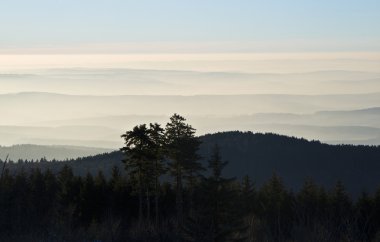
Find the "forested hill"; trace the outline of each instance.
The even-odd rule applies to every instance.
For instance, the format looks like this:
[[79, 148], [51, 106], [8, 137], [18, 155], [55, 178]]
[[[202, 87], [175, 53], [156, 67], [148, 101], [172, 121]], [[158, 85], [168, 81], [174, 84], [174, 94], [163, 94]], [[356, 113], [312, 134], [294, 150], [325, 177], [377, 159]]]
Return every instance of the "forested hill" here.
[[24, 144], [19, 145], [7, 146], [0, 146], [0, 157], [4, 158], [5, 155], [9, 155], [10, 159], [16, 161], [20, 159], [39, 160], [42, 158], [46, 158], [48, 160], [56, 160], [75, 159], [80, 157], [90, 156], [113, 151], [110, 149], [100, 148], [77, 146], [53, 145], [42, 145]]
[[[318, 183], [327, 187], [331, 187], [339, 180], [343, 181], [348, 191], [353, 194], [357, 194], [364, 190], [370, 192], [379, 187], [380, 183], [380, 146], [331, 145], [323, 144], [318, 141], [309, 141], [302, 139], [272, 134], [264, 134], [233, 131], [206, 135], [201, 137], [202, 143], [200, 152], [205, 165], [213, 146], [218, 143], [224, 161], [230, 161], [223, 176], [240, 178], [247, 174], [259, 185], [268, 180], [274, 172], [281, 176], [288, 187], [297, 190], [302, 185], [306, 178], [311, 178]], [[122, 153], [118, 152], [110, 153], [61, 162], [26, 163], [22, 165], [27, 169], [31, 167], [40, 166], [43, 170], [48, 167], [57, 172], [65, 163], [72, 166], [76, 174], [83, 175], [89, 172], [94, 174], [101, 170], [109, 177], [112, 167], [116, 165], [121, 166]], [[11, 170], [20, 169], [20, 165], [12, 164], [8, 166]]]
[[311, 178], [318, 183], [327, 187], [331, 187], [339, 180], [343, 181], [349, 192], [357, 194], [364, 190], [371, 192], [380, 186], [380, 146], [329, 145], [321, 143], [318, 141], [307, 141], [307, 140], [273, 134], [255, 134], [248, 132], [225, 132], [208, 135], [202, 137], [203, 143], [202, 154], [206, 154], [212, 144], [217, 143], [220, 147], [221, 153], [224, 159], [230, 162], [225, 175], [241, 177], [243, 175], [248, 174], [258, 185], [265, 181], [275, 172], [282, 177], [285, 183], [290, 187], [297, 190], [302, 185], [306, 178]]

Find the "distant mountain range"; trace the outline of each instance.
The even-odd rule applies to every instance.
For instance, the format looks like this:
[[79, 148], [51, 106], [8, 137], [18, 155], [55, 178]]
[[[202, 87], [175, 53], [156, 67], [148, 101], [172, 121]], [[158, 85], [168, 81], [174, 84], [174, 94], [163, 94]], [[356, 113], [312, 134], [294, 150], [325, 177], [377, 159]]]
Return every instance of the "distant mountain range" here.
[[[215, 144], [219, 144], [223, 160], [230, 161], [224, 172], [224, 176], [241, 179], [243, 175], [248, 175], [255, 181], [256, 185], [260, 185], [270, 177], [274, 172], [281, 176], [289, 187], [296, 190], [301, 187], [306, 178], [312, 178], [318, 183], [327, 187], [331, 187], [339, 180], [343, 181], [349, 192], [356, 195], [365, 190], [371, 192], [380, 186], [380, 146], [327, 145], [319, 142], [272, 134], [256, 134], [249, 132], [225, 132], [201, 136], [202, 143], [200, 154], [203, 158], [202, 162], [205, 164], [211, 153], [211, 149]], [[110, 153], [81, 158], [65, 162], [16, 164], [7, 166], [12, 170], [24, 168], [28, 169], [38, 166], [43, 169], [49, 168], [56, 172], [65, 164], [69, 164], [74, 167], [74, 172], [79, 175], [84, 175], [88, 172], [95, 174], [101, 169], [109, 177], [113, 166], [119, 166], [123, 171], [122, 154], [118, 151]], [[45, 150], [51, 152], [52, 147], [40, 147], [40, 150]]]
[[[380, 94], [317, 96], [260, 95], [223, 96], [76, 96], [41, 93], [24, 93], [21, 94], [0, 95], [0, 113], [4, 114], [0, 120], [0, 145], [7, 146], [18, 144], [63, 145], [98, 147], [110, 149], [118, 149], [122, 144], [121, 134], [138, 124], [144, 123], [157, 122], [164, 125], [169, 121], [169, 116], [178, 110], [184, 110], [181, 114], [185, 116], [190, 124], [197, 129], [199, 135], [216, 132], [236, 130], [259, 132], [271, 132], [280, 134], [306, 138], [310, 140], [314, 139], [333, 144], [357, 144], [380, 145], [380, 105]], [[299, 112], [291, 113], [301, 106], [309, 107], [309, 112], [305, 113]], [[333, 107], [341, 110], [330, 110], [327, 103], [334, 103]], [[267, 112], [262, 112], [260, 105], [267, 106]], [[348, 107], [362, 106], [366, 108], [350, 109]], [[141, 105], [140, 109], [136, 108], [136, 102]], [[10, 121], [17, 118], [19, 123]], [[316, 109], [316, 102], [321, 107]], [[148, 115], [143, 113], [153, 113]]]
[[40, 92], [76, 94], [105, 95], [133, 95], [137, 93], [143, 95], [181, 95], [236, 94], [260, 94], [267, 93], [290, 94], [344, 94], [357, 93], [380, 92], [379, 82], [380, 78], [380, 73], [372, 72], [346, 71], [342, 70], [299, 73], [251, 73], [229, 72], [206, 72], [171, 70], [128, 69], [116, 68], [60, 68], [56, 69], [26, 70], [18, 73], [0, 73], [0, 84], [5, 92]]
[[380, 92], [365, 94], [319, 95], [294, 95], [274, 94], [240, 95], [208, 95], [186, 96], [135, 96], [131, 95], [115, 96], [66, 95], [49, 93], [28, 93], [6, 94], [0, 95], [0, 110], [2, 114], [1, 124], [20, 125], [56, 120], [79, 119], [93, 117], [129, 115], [142, 115], [155, 116], [170, 115], [178, 111], [187, 116], [203, 116], [222, 115], [226, 116], [243, 115], [249, 115], [257, 113], [283, 113], [310, 114], [320, 111], [334, 111], [364, 109], [372, 107], [380, 107]]
[[54, 159], [58, 160], [75, 159], [81, 157], [90, 156], [104, 153], [113, 151], [111, 149], [97, 148], [88, 147], [72, 146], [63, 146], [53, 145], [47, 146], [33, 145], [29, 145], [26, 144], [22, 145], [16, 145], [8, 147], [0, 146], [0, 159], [4, 160], [8, 154], [11, 161], [16, 161], [20, 159], [26, 160], [33, 160], [35, 161], [44, 158], [48, 160], [52, 160]]
[[[155, 122], [165, 125], [170, 115], [178, 113], [186, 117], [189, 123], [198, 130], [198, 135], [223, 131], [236, 130], [259, 132], [270, 132], [319, 140], [333, 144], [339, 143], [380, 145], [380, 73], [351, 71], [323, 71], [304, 73], [285, 73], [281, 74], [265, 73], [207, 72], [159, 70], [142, 70], [106, 68], [93, 69], [79, 68], [60, 68], [62, 69], [26, 70], [22, 73], [0, 73], [0, 84], [2, 90], [17, 91], [18, 93], [0, 94], [0, 145], [7, 146], [18, 144], [63, 145], [98, 147], [117, 149], [123, 144], [120, 135], [137, 124]], [[220, 95], [226, 93], [234, 93], [234, 95]]]

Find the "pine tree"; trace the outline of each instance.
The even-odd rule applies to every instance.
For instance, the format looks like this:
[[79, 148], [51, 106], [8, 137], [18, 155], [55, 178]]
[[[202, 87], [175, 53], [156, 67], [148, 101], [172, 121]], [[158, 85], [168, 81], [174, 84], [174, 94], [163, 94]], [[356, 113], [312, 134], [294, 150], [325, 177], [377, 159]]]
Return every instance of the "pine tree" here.
[[94, 195], [96, 203], [95, 204], [95, 209], [94, 214], [95, 212], [96, 219], [101, 220], [105, 215], [106, 210], [108, 203], [108, 185], [103, 173], [100, 169], [97, 174], [94, 178], [95, 193]]
[[307, 179], [304, 184], [297, 196], [297, 207], [296, 214], [300, 223], [305, 226], [311, 226], [315, 221], [322, 211], [319, 209], [320, 203], [319, 205], [320, 196], [319, 192], [319, 188], [312, 179]]
[[378, 187], [374, 195], [373, 201], [374, 205], [373, 220], [373, 225], [377, 234], [376, 239], [380, 239], [380, 187]]
[[[12, 229], [10, 225], [13, 223], [19, 226], [18, 221], [22, 221], [20, 216], [16, 216], [21, 214], [14, 208], [20, 204], [16, 204], [16, 202], [22, 202], [15, 199], [15, 196], [18, 192], [17, 188], [24, 189], [27, 187], [21, 187], [18, 185], [26, 185], [25, 183], [19, 184], [19, 179], [17, 179], [17, 183], [12, 175], [10, 175], [9, 170], [5, 169], [1, 179], [0, 186], [0, 234], [11, 230]], [[25, 196], [25, 192], [23, 195]]]
[[255, 206], [255, 201], [256, 193], [255, 188], [251, 181], [250, 177], [247, 175], [246, 175], [242, 178], [241, 189], [241, 199], [242, 209], [246, 214], [250, 214], [253, 213]]
[[59, 184], [60, 190], [58, 196], [60, 197], [58, 197], [61, 203], [64, 207], [68, 207], [71, 202], [74, 202], [73, 197], [74, 199], [74, 194], [75, 178], [73, 173], [72, 168], [67, 165], [64, 165], [64, 166], [59, 173], [57, 179]]
[[76, 221], [78, 218], [77, 214], [80, 195], [81, 179], [82, 178], [74, 176], [71, 166], [65, 165], [64, 166], [59, 173], [57, 178], [59, 189], [57, 195], [57, 206], [60, 207], [56, 210], [59, 212], [59, 221], [61, 227], [65, 227], [67, 229], [72, 229], [76, 225]]
[[22, 167], [22, 170], [18, 172], [16, 176], [15, 177], [13, 187], [14, 185], [14, 191], [13, 195], [15, 196], [15, 200], [13, 201], [16, 205], [14, 217], [14, 223], [18, 225], [18, 232], [25, 230], [27, 230], [30, 226], [27, 225], [32, 221], [28, 221], [30, 216], [29, 206], [30, 202], [29, 198], [30, 190], [30, 186], [27, 179], [28, 175]]
[[80, 217], [81, 221], [85, 226], [89, 226], [92, 221], [94, 216], [94, 212], [96, 211], [95, 206], [96, 203], [98, 202], [95, 197], [96, 192], [94, 182], [93, 175], [92, 177], [91, 173], [87, 173], [87, 174], [82, 183], [80, 194], [80, 209]]
[[[130, 178], [136, 180], [136, 189], [138, 193], [139, 201], [139, 224], [142, 225], [143, 213], [143, 194], [145, 189], [149, 189], [149, 185], [147, 182], [152, 174], [152, 165], [150, 164], [151, 156], [151, 141], [149, 135], [149, 131], [145, 124], [141, 124], [143, 125], [135, 126], [132, 131], [127, 131], [124, 135], [120, 136], [125, 139], [125, 146], [120, 150], [125, 154], [125, 158], [123, 161], [125, 164], [126, 169], [129, 173]], [[145, 194], [148, 196], [150, 194]]]
[[109, 187], [111, 195], [110, 196], [110, 203], [113, 214], [117, 215], [118, 216], [122, 216], [124, 211], [125, 211], [126, 202], [130, 202], [129, 193], [129, 187], [127, 187], [127, 183], [125, 178], [121, 173], [119, 167], [115, 166], [114, 166], [112, 170], [112, 173], [111, 178], [109, 181]]
[[335, 236], [335, 239], [339, 240], [346, 236], [349, 231], [351, 231], [350, 224], [351, 226], [351, 217], [353, 209], [351, 199], [348, 195], [342, 182], [338, 181], [335, 186], [334, 189], [330, 192], [329, 196], [330, 212], [329, 210], [330, 219], [329, 219], [332, 224], [332, 226], [336, 228], [334, 232]]
[[241, 239], [237, 234], [242, 231], [239, 222], [240, 218], [237, 209], [236, 204], [238, 196], [238, 190], [234, 184], [235, 178], [224, 178], [222, 175], [222, 171], [228, 163], [227, 161], [223, 161], [220, 155], [219, 147], [216, 144], [213, 149], [211, 157], [208, 162], [208, 167], [211, 173], [209, 177], [203, 179], [200, 188], [199, 186], [200, 193], [197, 197], [197, 203], [198, 205], [194, 213], [190, 215], [185, 231], [189, 234], [190, 240], [195, 241], [210, 241], [214, 242], [221, 241], [233, 241]]
[[286, 189], [280, 177], [274, 173], [268, 182], [265, 183], [261, 189], [259, 195], [259, 202], [260, 208], [258, 211], [260, 215], [264, 220], [268, 228], [269, 233], [275, 241], [281, 241], [285, 239], [290, 236], [292, 221], [293, 214], [292, 207], [293, 202], [290, 193]]
[[33, 210], [29, 211], [31, 212], [32, 221], [35, 221], [36, 225], [40, 226], [39, 227], [43, 226], [43, 223], [47, 221], [44, 221], [49, 219], [42, 216], [47, 208], [48, 210], [50, 199], [46, 197], [45, 198], [46, 191], [44, 179], [44, 177], [40, 169], [38, 168], [32, 170], [29, 177], [30, 191], [30, 205], [28, 205], [33, 207]]
[[374, 236], [376, 231], [375, 227], [376, 221], [374, 220], [375, 208], [375, 200], [371, 197], [365, 192], [362, 192], [355, 205], [355, 214], [358, 231], [358, 240], [361, 241], [372, 241], [373, 236]]
[[149, 134], [151, 141], [151, 145], [150, 149], [152, 154], [151, 158], [153, 161], [154, 165], [153, 169], [154, 183], [155, 207], [155, 221], [157, 226], [159, 222], [159, 199], [160, 187], [159, 180], [160, 176], [166, 172], [166, 168], [164, 166], [163, 161], [165, 153], [165, 149], [164, 130], [159, 124], [155, 123], [154, 124], [150, 123]]
[[200, 143], [199, 139], [195, 135], [195, 129], [190, 125], [185, 123], [186, 119], [178, 114], [174, 114], [170, 119], [170, 122], [166, 126], [165, 137], [166, 139], [167, 155], [169, 159], [169, 170], [171, 174], [175, 179], [176, 195], [176, 201], [177, 223], [180, 226], [183, 222], [183, 210], [184, 206], [183, 195], [183, 179], [185, 178], [192, 187], [196, 173], [200, 171], [202, 167], [198, 161], [199, 158], [197, 154]]

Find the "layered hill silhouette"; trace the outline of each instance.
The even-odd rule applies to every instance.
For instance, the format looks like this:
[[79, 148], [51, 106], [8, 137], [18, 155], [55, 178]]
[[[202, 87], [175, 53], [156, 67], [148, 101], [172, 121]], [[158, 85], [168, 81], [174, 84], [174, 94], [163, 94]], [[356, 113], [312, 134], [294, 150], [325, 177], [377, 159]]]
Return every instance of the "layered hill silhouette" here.
[[0, 73], [0, 83], [7, 92], [61, 92], [71, 94], [82, 94], [84, 89], [89, 95], [109, 95], [140, 94], [147, 95], [156, 94], [163, 95], [224, 94], [228, 93], [243, 94], [251, 93], [314, 94], [344, 94], [376, 92], [380, 91], [378, 83], [380, 79], [380, 74], [376, 72], [364, 72], [337, 70], [297, 73], [257, 73], [225, 72], [166, 70], [111, 68], [59, 68], [55, 69], [26, 70], [22, 72], [6, 73]]
[[120, 134], [126, 130], [131, 129], [136, 123], [167, 122], [169, 114], [182, 110], [192, 125], [197, 128], [198, 135], [223, 131], [235, 130], [278, 133], [284, 135], [317, 139], [330, 144], [357, 144], [380, 145], [380, 93], [335, 95], [279, 95], [275, 94], [261, 95], [215, 95], [181, 96], [135, 96], [131, 95], [115, 96], [67, 95], [47, 93], [20, 93], [18, 94], [0, 94], [1, 112], [9, 115], [3, 115], [0, 124], [0, 145], [7, 146], [16, 144], [61, 145], [100, 147], [115, 149], [119, 148], [121, 144]]
[[25, 160], [39, 160], [42, 158], [48, 160], [58, 160], [75, 159], [79, 157], [89, 156], [113, 151], [111, 149], [99, 148], [78, 146], [58, 145], [51, 145], [47, 146], [28, 144], [21, 144], [23, 145], [5, 146], [0, 146], [0, 159], [3, 158], [4, 159], [6, 155], [9, 155], [9, 160], [16, 161], [20, 159]]
[[[206, 163], [212, 148], [215, 144], [219, 144], [223, 160], [230, 161], [223, 176], [241, 178], [245, 175], [249, 175], [258, 187], [275, 173], [282, 177], [286, 185], [294, 190], [298, 190], [306, 179], [310, 178], [319, 184], [329, 188], [333, 186], [339, 180], [343, 182], [350, 193], [356, 195], [363, 191], [372, 192], [380, 186], [380, 146], [329, 145], [320, 142], [268, 133], [264, 134], [258, 133], [234, 131], [204, 135], [200, 137], [202, 141], [200, 152], [202, 162]], [[23, 168], [27, 170], [37, 166], [44, 170], [48, 168], [57, 173], [65, 164], [71, 165], [77, 175], [84, 175], [88, 172], [95, 174], [100, 170], [109, 177], [114, 166], [124, 167], [121, 161], [123, 157], [120, 151], [108, 153], [60, 162], [24, 163], [7, 165], [11, 171]]]

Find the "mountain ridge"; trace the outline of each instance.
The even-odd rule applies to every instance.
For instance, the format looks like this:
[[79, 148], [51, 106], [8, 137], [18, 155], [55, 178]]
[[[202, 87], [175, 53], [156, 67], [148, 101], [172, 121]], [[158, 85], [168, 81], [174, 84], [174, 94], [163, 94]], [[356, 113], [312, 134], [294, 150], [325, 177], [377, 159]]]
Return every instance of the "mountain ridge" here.
[[355, 93], [348, 93], [326, 94], [294, 94], [272, 93], [263, 93], [241, 94], [205, 94], [183, 95], [172, 95], [164, 94], [160, 95], [140, 94], [108, 95], [84, 94], [71, 94], [55, 92], [47, 92], [27, 91], [25, 92], [20, 92], [0, 93], [0, 96], [5, 96], [28, 95], [38, 95], [55, 96], [90, 97], [108, 98], [117, 97], [221, 97], [228, 96], [226, 97], [253, 96], [266, 96], [301, 97], [332, 97], [355, 96], [380, 95], [380, 92]]
[[[232, 131], [204, 135], [200, 137], [202, 144], [199, 153], [202, 158], [201, 162], [205, 165], [210, 156], [212, 148], [215, 144], [219, 145], [223, 160], [230, 161], [223, 174], [227, 177], [235, 177], [239, 179], [248, 174], [257, 185], [263, 184], [275, 171], [291, 189], [298, 190], [307, 178], [311, 178], [319, 184], [331, 188], [339, 179], [345, 184], [349, 192], [357, 195], [364, 190], [370, 192], [374, 191], [380, 184], [380, 146], [350, 145], [329, 145], [316, 140], [309, 140], [270, 133], [265, 134], [248, 132]], [[74, 159], [63, 162], [56, 162], [12, 164], [9, 168], [14, 171], [21, 168], [28, 169], [39, 167], [43, 169], [51, 169], [56, 172], [65, 164], [71, 165], [75, 173], [84, 176], [88, 171], [95, 175], [100, 168], [108, 178], [114, 165], [119, 166], [123, 171], [122, 155], [119, 150], [114, 152]]]
[[112, 149], [101, 148], [95, 147], [91, 147], [68, 145], [46, 145], [24, 144], [16, 144], [18, 145], [6, 146], [0, 146], [0, 155], [9, 155], [9, 159], [15, 161], [20, 160], [18, 159], [37, 160], [43, 158], [50, 160], [59, 160], [74, 159], [79, 158], [85, 156], [95, 155], [103, 153], [111, 152]]

